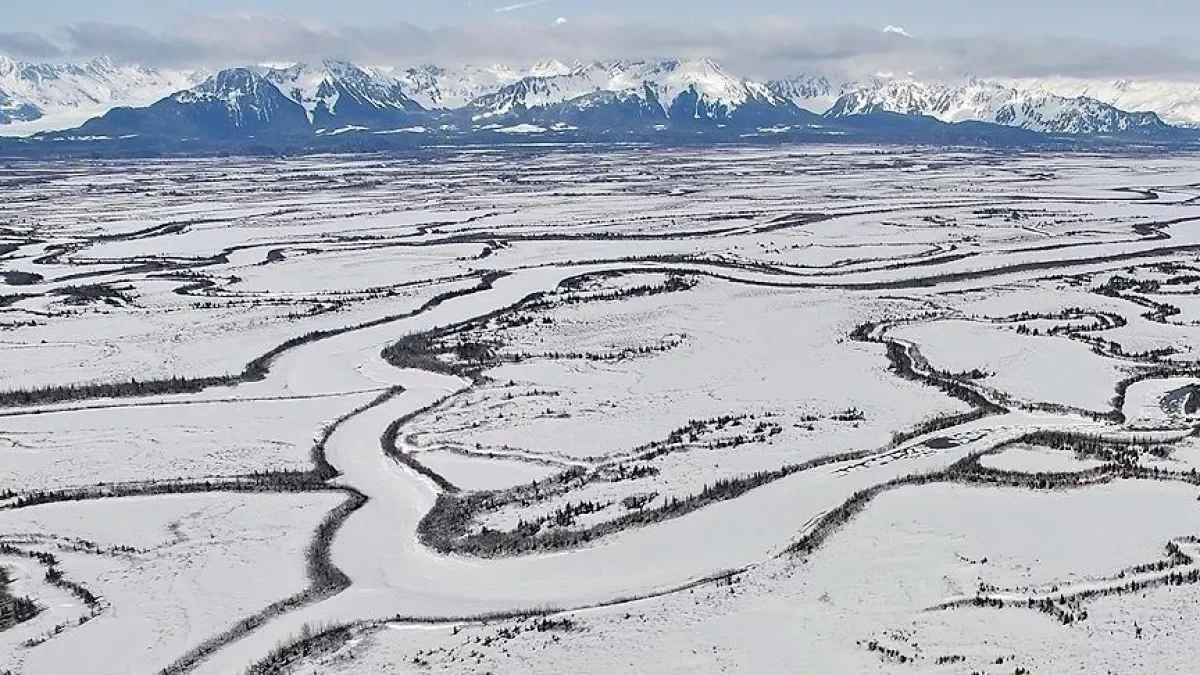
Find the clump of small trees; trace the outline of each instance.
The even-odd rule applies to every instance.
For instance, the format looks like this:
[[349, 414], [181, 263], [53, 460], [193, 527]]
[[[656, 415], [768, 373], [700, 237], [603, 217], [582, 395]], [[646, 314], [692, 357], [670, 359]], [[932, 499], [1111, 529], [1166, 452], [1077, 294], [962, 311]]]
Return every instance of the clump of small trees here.
[[15, 625], [31, 619], [39, 613], [40, 609], [35, 602], [28, 598], [11, 595], [7, 589], [12, 581], [7, 568], [0, 567], [0, 632]]
[[114, 306], [122, 306], [132, 303], [132, 299], [126, 291], [107, 284], [91, 284], [87, 285], [75, 285], [59, 287], [51, 290], [51, 294], [63, 297], [65, 303], [79, 305], [101, 302]]
[[696, 276], [669, 272], [665, 281], [659, 284], [646, 284], [609, 290], [586, 291], [586, 285], [608, 277], [623, 276], [625, 272], [604, 272], [568, 280], [560, 286], [562, 292], [525, 304], [524, 309], [531, 311], [547, 310], [559, 305], [571, 305], [589, 302], [602, 302], [686, 291], [695, 287], [698, 282]]
[[0, 278], [6, 284], [15, 286], [26, 285], [31, 285], [40, 283], [45, 279], [42, 275], [30, 272], [9, 270], [11, 271], [0, 271]]

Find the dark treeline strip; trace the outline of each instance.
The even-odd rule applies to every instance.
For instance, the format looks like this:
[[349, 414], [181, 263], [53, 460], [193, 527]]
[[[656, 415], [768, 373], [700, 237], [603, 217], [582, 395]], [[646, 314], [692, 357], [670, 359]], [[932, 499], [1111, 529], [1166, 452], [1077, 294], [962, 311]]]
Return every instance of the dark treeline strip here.
[[84, 586], [65, 577], [57, 567], [50, 567], [45, 574], [45, 580], [50, 584], [66, 590], [79, 599], [94, 613], [100, 612], [101, 606], [100, 599]]
[[942, 284], [983, 279], [1002, 275], [1053, 269], [1070, 266], [1098, 265], [1200, 251], [1200, 245], [1191, 244], [1141, 250], [1116, 254], [1102, 255], [1084, 259], [1036, 261], [1016, 264], [985, 270], [945, 273], [925, 278], [880, 282], [856, 282], [830, 286], [852, 290], [892, 290], [925, 288]]
[[113, 284], [96, 283], [92, 284], [60, 286], [49, 290], [47, 294], [64, 297], [67, 304], [80, 305], [98, 302], [102, 302], [118, 307], [131, 304], [133, 300], [127, 292], [128, 288], [118, 288]]
[[298, 638], [279, 647], [246, 670], [244, 675], [284, 675], [300, 664], [307, 660], [336, 651], [342, 647], [363, 629], [353, 624], [348, 624], [322, 630], [314, 634], [306, 625]]
[[811, 554], [827, 541], [829, 537], [862, 511], [870, 501], [884, 492], [901, 486], [923, 484], [927, 482], [935, 482], [941, 478], [938, 474], [927, 474], [902, 477], [854, 493], [845, 501], [819, 519], [810, 531], [805, 534], [785, 550], [786, 554], [803, 557]]
[[1155, 280], [1144, 280], [1140, 281], [1117, 274], [1108, 279], [1104, 284], [1092, 291], [1100, 295], [1120, 299], [1138, 305], [1152, 311], [1142, 314], [1143, 318], [1157, 323], [1168, 324], [1167, 319], [1183, 312], [1180, 308], [1168, 303], [1154, 301], [1136, 294], [1151, 294], [1161, 292], [1162, 282]]
[[812, 530], [788, 548], [788, 553], [802, 556], [814, 552], [835, 532], [863, 510], [872, 499], [887, 491], [901, 487], [926, 485], [936, 483], [957, 483], [1037, 489], [1066, 489], [1084, 487], [1120, 478], [1158, 480], [1177, 480], [1200, 485], [1200, 475], [1195, 470], [1185, 473], [1173, 473], [1155, 469], [1115, 463], [1091, 470], [1073, 473], [1025, 473], [992, 469], [980, 466], [977, 459], [984, 454], [991, 454], [1019, 444], [1055, 443], [1054, 447], [1085, 450], [1103, 443], [1112, 446], [1153, 448], [1153, 441], [1137, 440], [1121, 442], [1104, 439], [1092, 435], [1055, 431], [1036, 431], [1005, 442], [985, 452], [972, 454], [942, 471], [904, 476], [857, 492], [819, 520]]
[[[1173, 347], [1137, 352], [1127, 352], [1119, 342], [1105, 339], [1092, 333], [1126, 326], [1128, 322], [1124, 317], [1114, 313], [1071, 307], [1051, 314], [1026, 312], [989, 320], [993, 323], [1011, 323], [1038, 320], [1076, 320], [1088, 317], [1097, 319], [1093, 324], [1086, 326], [1056, 326], [1046, 331], [1046, 335], [1061, 335], [1090, 345], [1093, 352], [1101, 356], [1120, 358], [1152, 363], [1162, 363], [1165, 358], [1178, 352]], [[1159, 323], [1167, 324], [1167, 318], [1180, 313], [1180, 309], [1171, 305], [1154, 301], [1124, 292], [1133, 289], [1145, 293], [1156, 292], [1159, 287], [1159, 281], [1139, 281], [1116, 275], [1092, 292], [1103, 296], [1124, 300], [1153, 310], [1142, 315], [1145, 319]], [[1036, 336], [1042, 334], [1038, 329], [1030, 329], [1023, 325], [1016, 330], [1019, 334]]]
[[315, 443], [311, 452], [314, 468], [308, 475], [316, 490], [325, 491], [335, 489], [347, 495], [347, 499], [326, 515], [316, 530], [305, 553], [306, 572], [310, 585], [299, 593], [271, 604], [253, 615], [243, 618], [221, 633], [206, 640], [161, 671], [159, 675], [180, 675], [191, 671], [210, 656], [224, 647], [244, 637], [273, 618], [340, 593], [351, 585], [351, 580], [332, 562], [331, 549], [335, 535], [349, 517], [367, 503], [368, 497], [354, 488], [329, 488], [327, 481], [339, 475], [339, 471], [327, 461], [326, 446], [335, 431], [344, 423], [367, 410], [384, 404], [405, 390], [397, 385], [366, 404], [344, 415], [325, 427]]
[[209, 492], [305, 492], [325, 489], [322, 479], [313, 472], [307, 471], [281, 470], [256, 472], [232, 477], [200, 479], [176, 479], [103, 485], [57, 490], [35, 491], [20, 494], [5, 509], [18, 509], [53, 503], [142, 496], [185, 494]]
[[[640, 272], [662, 271], [674, 271], [681, 274], [696, 274], [731, 282], [768, 288], [841, 290], [850, 291], [880, 291], [925, 289], [944, 284], [981, 280], [1004, 275], [1079, 266], [1097, 265], [1189, 253], [1200, 251], [1200, 245], [1190, 244], [1149, 249], [1082, 259], [1034, 261], [1014, 264], [988, 269], [936, 274], [927, 277], [871, 282], [777, 281], [743, 279], [711, 270], [682, 267], [653, 270], [641, 269]], [[633, 256], [572, 261], [576, 264], [622, 264], [655, 263], [663, 265], [694, 265], [714, 268], [758, 272], [779, 276], [794, 276], [787, 271], [776, 266], [714, 259], [699, 255], [669, 254], [663, 255]], [[844, 276], [844, 272], [831, 276]], [[1199, 217], [1184, 220], [1200, 220]]]
[[1071, 593], [1062, 593], [1038, 599], [1030, 597], [1022, 601], [1005, 600], [1001, 598], [984, 594], [945, 603], [931, 609], [942, 610], [964, 607], [985, 607], [997, 609], [1012, 607], [1034, 609], [1050, 616], [1063, 625], [1070, 625], [1087, 619], [1089, 615], [1082, 603], [1093, 598], [1138, 594], [1154, 588], [1200, 584], [1200, 569], [1193, 568], [1185, 571], [1177, 570], [1167, 572], [1149, 579], [1128, 581], [1117, 585]]
[[[457, 520], [472, 521], [483, 513], [497, 510], [511, 504], [528, 505], [568, 494], [574, 489], [593, 483], [609, 483], [640, 479], [657, 475], [658, 469], [646, 462], [671, 453], [684, 452], [700, 447], [711, 449], [726, 449], [752, 442], [763, 442], [781, 431], [781, 426], [768, 419], [756, 421], [755, 415], [729, 415], [706, 420], [692, 420], [685, 426], [671, 432], [665, 439], [640, 446], [624, 457], [604, 463], [590, 470], [576, 466], [542, 480], [496, 492], [475, 492], [453, 505], [443, 500], [439, 508], [455, 512], [465, 504], [466, 510], [453, 516]], [[602, 505], [585, 502], [577, 505], [568, 504], [549, 516], [533, 521], [522, 521], [510, 535], [529, 537], [537, 534], [546, 523], [555, 522], [560, 526], [573, 524], [576, 516], [598, 510]], [[655, 492], [651, 497], [644, 494], [621, 501], [628, 509], [643, 512], [645, 505], [659, 494]], [[702, 442], [701, 435], [743, 426], [745, 431], [729, 438]], [[408, 419], [397, 421], [395, 433]], [[454, 494], [458, 490], [445, 490]], [[687, 508], [677, 506], [676, 511]], [[462, 527], [469, 528], [470, 522]]]
[[128, 241], [151, 238], [156, 236], [171, 235], [183, 233], [192, 225], [225, 223], [232, 222], [230, 218], [199, 218], [181, 221], [172, 221], [127, 232], [96, 235], [90, 238], [90, 242], [97, 243]]
[[1107, 483], [1116, 480], [1155, 480], [1186, 483], [1200, 486], [1200, 475], [1194, 469], [1187, 472], [1173, 472], [1154, 467], [1131, 466], [1114, 463], [1076, 472], [1044, 472], [1026, 473], [996, 469], [988, 467], [972, 467], [946, 476], [945, 482], [951, 482], [998, 487], [1012, 487], [1035, 490], [1055, 490], [1074, 489]]
[[[984, 607], [996, 609], [1011, 607], [1037, 610], [1050, 616], [1065, 626], [1088, 619], [1088, 613], [1083, 603], [1094, 598], [1136, 594], [1155, 588], [1200, 584], [1200, 568], [1194, 567], [1195, 561], [1193, 557], [1183, 552], [1179, 542], [1196, 543], [1193, 537], [1185, 537], [1170, 542], [1166, 545], [1167, 557], [1163, 559], [1124, 570], [1108, 580], [1109, 585], [1098, 588], [1091, 588], [1075, 591], [1060, 591], [1056, 589], [1043, 593], [1032, 593], [1023, 599], [1005, 599], [995, 594], [995, 589], [980, 589], [979, 593], [972, 597], [944, 602], [929, 609], [933, 611], [953, 609], [964, 607]], [[1149, 578], [1124, 581], [1128, 574], [1154, 574]]]
[[[1119, 344], [1088, 334], [1093, 331], [1123, 326], [1128, 323], [1118, 315], [1075, 308], [1069, 308], [1055, 314], [1023, 313], [989, 320], [994, 323], [1006, 323], [1040, 319], [1061, 320], [1097, 316], [1104, 320], [1099, 326], [1069, 327], [1053, 330], [1048, 334], [1061, 335], [1092, 345], [1094, 353], [1108, 357], [1120, 357], [1149, 362], [1152, 366], [1119, 382], [1108, 411], [1100, 412], [1051, 403], [1025, 404], [1024, 408], [1046, 412], [1077, 415], [1098, 421], [1124, 424], [1126, 420], [1123, 410], [1128, 387], [1145, 380], [1178, 377], [1200, 377], [1200, 365], [1168, 362], [1161, 359], [1171, 354], [1174, 350], [1156, 350], [1135, 354], [1126, 354]], [[958, 374], [941, 372], [931, 369], [917, 350], [885, 337], [876, 337], [880, 329], [887, 324], [881, 322], [868, 322], [857, 327], [850, 335], [851, 339], [864, 342], [885, 343], [888, 347], [887, 356], [894, 372], [908, 379], [918, 379], [940, 388], [948, 394], [970, 404], [978, 410], [986, 409], [994, 413], [1004, 413], [1006, 409], [990, 401], [970, 387], [968, 378]], [[930, 370], [928, 375], [920, 372], [913, 367], [919, 362], [921, 367]]]
[[340, 475], [339, 471], [328, 462], [326, 451], [329, 440], [339, 427], [350, 419], [368, 410], [383, 404], [404, 392], [404, 387], [395, 386], [390, 388], [371, 401], [339, 417], [324, 427], [310, 451], [310, 457], [314, 468], [312, 472], [314, 479], [322, 482], [327, 481]]
[[[874, 453], [861, 451], [814, 459], [810, 461], [730, 479], [720, 479], [691, 495], [671, 498], [653, 509], [639, 509], [582, 530], [517, 528], [510, 531], [485, 529], [472, 533], [469, 528], [481, 512], [503, 506], [507, 501], [495, 502], [498, 493], [480, 492], [463, 494], [441, 493], [434, 506], [422, 519], [418, 527], [418, 533], [423, 544], [441, 552], [490, 557], [527, 554], [572, 548], [630, 528], [652, 524], [683, 516], [712, 504], [739, 497], [754, 489], [792, 475], [830, 464], [864, 458]], [[564, 476], [577, 476], [580, 470], [568, 470]]]
[[[462, 332], [485, 327], [491, 320], [541, 300], [546, 292], [537, 291], [512, 304], [473, 318], [425, 332], [406, 336], [381, 350], [381, 357], [392, 366], [403, 369], [409, 368], [466, 378], [477, 384], [487, 381], [482, 371], [491, 363], [495, 348], [481, 343], [464, 343], [450, 347], [438, 344], [439, 340]], [[465, 363], [452, 363], [441, 360], [436, 356], [455, 352]]]
[[129, 546], [121, 545], [102, 546], [93, 541], [79, 538], [61, 537], [53, 535], [33, 534], [11, 534], [0, 537], [0, 553], [6, 551], [6, 546], [14, 548], [20, 545], [38, 545], [43, 544], [52, 545], [60, 550], [97, 556], [112, 557], [125, 557], [139, 553], [138, 549]]
[[427, 301], [418, 309], [397, 315], [387, 316], [354, 326], [310, 332], [288, 340], [248, 363], [240, 374], [189, 378], [176, 376], [171, 378], [143, 380], [131, 379], [125, 382], [66, 385], [0, 392], [0, 407], [30, 406], [98, 399], [141, 397], [174, 394], [193, 394], [213, 387], [228, 386], [265, 379], [273, 362], [283, 354], [300, 346], [336, 336], [409, 318], [428, 311], [449, 300], [490, 289], [493, 283], [507, 273], [490, 273], [481, 277], [479, 284], [473, 287], [444, 292]]
[[[945, 272], [924, 277], [887, 281], [834, 283], [823, 281], [776, 281], [739, 279], [714, 271], [677, 267], [678, 272], [686, 274], [698, 274], [737, 283], [773, 288], [843, 290], [848, 291], [883, 291], [925, 289], [944, 284], [981, 280], [1005, 275], [1078, 266], [1097, 265], [1196, 252], [1200, 250], [1200, 245], [1190, 244], [1149, 249], [1082, 259], [1036, 261], [1019, 263], [988, 269], [959, 272]], [[788, 276], [788, 272], [778, 267], [709, 259], [703, 256], [678, 254], [587, 260], [587, 264], [631, 264], [638, 263], [691, 264]], [[844, 273], [829, 276], [844, 276]]]
[[918, 424], [910, 430], [900, 431], [892, 433], [892, 446], [898, 446], [915, 438], [980, 420], [993, 415], [995, 411], [985, 408], [977, 408], [968, 412], [934, 417]]
[[[993, 402], [969, 384], [968, 375], [943, 372], [933, 369], [921, 355], [917, 347], [905, 344], [885, 336], [881, 332], [887, 324], [880, 322], [867, 322], [856, 327], [849, 335], [850, 339], [860, 342], [882, 344], [886, 347], [885, 355], [888, 360], [890, 370], [901, 378], [922, 383], [937, 388], [946, 394], [971, 406], [974, 410], [962, 416], [967, 422], [989, 415], [1007, 413], [1007, 409]], [[947, 416], [944, 421], [931, 420], [927, 424], [932, 432], [953, 426], [953, 420], [959, 416]]]
[[[281, 645], [246, 671], [247, 675], [285, 675], [305, 660], [335, 652], [355, 637], [388, 624], [412, 624], [430, 626], [444, 626], [462, 624], [484, 625], [504, 621], [528, 622], [525, 629], [540, 632], [573, 630], [576, 622], [568, 616], [555, 617], [573, 612], [612, 607], [670, 595], [712, 584], [728, 583], [734, 577], [745, 572], [749, 568], [739, 568], [722, 572], [667, 589], [641, 595], [617, 598], [598, 603], [567, 608], [541, 607], [534, 609], [502, 610], [467, 616], [428, 616], [396, 615], [383, 620], [367, 620], [315, 629], [305, 625], [298, 637]], [[515, 630], [508, 633], [515, 635]]]
[[1075, 332], [1092, 332], [1124, 327], [1129, 323], [1123, 316], [1114, 313], [1079, 307], [1069, 307], [1057, 312], [1022, 312], [1001, 317], [989, 317], [985, 318], [971, 317], [975, 321], [984, 321], [994, 324], [1008, 324], [1035, 321], [1078, 321], [1090, 318], [1096, 321], [1086, 326], [1055, 325], [1043, 333], [1035, 329], [1017, 330], [1023, 334], [1038, 335], [1069, 335]]
[[464, 377], [474, 380], [479, 379], [478, 369], [470, 370], [460, 365], [450, 363], [437, 358], [437, 355], [450, 352], [436, 345], [431, 333], [407, 335], [387, 347], [381, 353], [382, 358], [394, 367], [401, 369], [414, 369], [441, 374]]
[[421, 617], [396, 615], [387, 620], [371, 620], [314, 629], [305, 624], [298, 636], [281, 645], [245, 671], [245, 675], [287, 675], [296, 666], [308, 660], [333, 653], [344, 646], [353, 638], [390, 623], [417, 624], [428, 626], [442, 626], [464, 624], [486, 624], [490, 622], [535, 619], [530, 625], [531, 630], [543, 632], [553, 630], [566, 630], [575, 624], [570, 618], [554, 619], [548, 617], [570, 610], [538, 609], [534, 610], [500, 611], [462, 617]]
[[17, 498], [14, 508], [50, 502], [152, 494], [173, 494], [221, 491], [228, 492], [326, 492], [334, 489], [347, 495], [347, 499], [326, 515], [316, 530], [305, 553], [306, 571], [310, 585], [299, 593], [274, 603], [254, 614], [239, 621], [225, 631], [204, 641], [160, 672], [171, 675], [189, 672], [219, 649], [243, 637], [275, 617], [332, 596], [349, 587], [351, 580], [332, 563], [331, 548], [334, 536], [347, 519], [367, 502], [367, 496], [351, 488], [330, 488], [326, 482], [340, 474], [326, 459], [326, 446], [330, 437], [343, 423], [369, 409], [384, 404], [402, 392], [403, 387], [392, 387], [369, 402], [343, 415], [323, 429], [310, 452], [314, 467], [311, 471], [258, 472], [236, 477], [195, 481], [183, 480], [116, 486], [98, 486], [54, 493], [35, 493]]
[[1118, 423], [1124, 423], [1126, 419], [1123, 410], [1129, 388], [1133, 385], [1143, 381], [1155, 379], [1165, 379], [1177, 377], [1200, 377], [1200, 365], [1180, 363], [1178, 364], [1161, 364], [1124, 379], [1118, 383], [1115, 394], [1110, 403], [1114, 410], [1111, 418]]
[[1160, 572], [1166, 570], [1194, 564], [1196, 558], [1183, 552], [1180, 542], [1193, 544], [1197, 543], [1195, 537], [1182, 537], [1167, 543], [1165, 549], [1167, 554], [1165, 558], [1149, 563], [1145, 563], [1125, 568], [1118, 573], [1116, 577], [1122, 579], [1129, 575], [1134, 575], [1155, 572]]
[[536, 360], [571, 360], [597, 362], [620, 362], [630, 360], [635, 358], [669, 352], [683, 344], [682, 340], [677, 339], [662, 342], [656, 345], [647, 345], [635, 347], [627, 347], [617, 352], [518, 352], [496, 357], [497, 362], [518, 363]]
[[306, 553], [306, 571], [310, 581], [309, 587], [299, 593], [271, 604], [258, 612], [242, 619], [221, 633], [206, 640], [160, 671], [158, 675], [181, 675], [192, 671], [206, 659], [224, 647], [242, 638], [271, 620], [286, 613], [333, 596], [349, 587], [351, 580], [331, 562], [330, 550], [334, 536], [347, 519], [369, 501], [366, 496], [354, 489], [341, 489], [348, 497], [343, 503], [327, 514], [319, 526]]
[[0, 295], [0, 308], [7, 307], [26, 299], [37, 297], [37, 295], [25, 293], [18, 293], [16, 294], [6, 294]]
[[237, 382], [236, 376], [221, 376], [186, 378], [176, 376], [168, 379], [144, 380], [131, 379], [127, 382], [100, 383], [57, 386], [0, 392], [0, 407], [32, 406], [74, 401], [194, 393], [216, 386], [229, 386]]
[[405, 313], [383, 317], [354, 326], [322, 331], [315, 331], [288, 341], [278, 346], [247, 364], [241, 377], [249, 381], [258, 381], [266, 377], [273, 362], [284, 353], [299, 346], [327, 338], [391, 323], [419, 315], [436, 308], [442, 304], [451, 300], [491, 289], [495, 282], [509, 274], [505, 272], [491, 272], [482, 276], [478, 284], [472, 287], [443, 292], [428, 300], [416, 309]]
[[410, 454], [400, 451], [397, 443], [402, 427], [418, 417], [427, 413], [439, 406], [453, 396], [452, 394], [418, 410], [412, 412], [390, 423], [381, 434], [380, 442], [384, 453], [395, 461], [411, 469], [420, 475], [430, 480], [444, 493], [455, 494], [461, 490], [443, 476], [423, 464]]
[[[423, 333], [406, 336], [385, 348], [380, 356], [396, 368], [410, 368], [467, 378], [477, 384], [486, 381], [483, 371], [500, 363], [503, 359], [496, 354], [500, 343], [461, 340], [453, 345], [445, 343], [446, 338], [475, 330], [484, 330], [492, 320], [507, 321], [508, 327], [517, 327], [534, 321], [529, 317], [520, 318], [521, 311], [536, 312], [545, 311], [561, 304], [606, 301], [685, 291], [696, 287], [696, 277], [667, 269], [668, 279], [657, 285], [645, 285], [585, 296], [549, 297], [547, 292], [534, 292], [511, 305], [471, 319]], [[557, 287], [564, 291], [578, 291], [589, 281], [619, 277], [632, 274], [649, 274], [656, 270], [627, 269], [592, 272], [563, 279]], [[597, 355], [585, 354], [557, 355], [566, 358], [589, 358], [593, 360], [614, 360], [666, 350], [660, 346], [628, 350], [628, 354]], [[544, 355], [517, 355], [508, 359], [535, 358]], [[455, 357], [454, 361], [437, 358], [448, 355]]]
[[[600, 272], [573, 277], [560, 284], [560, 289], [568, 293], [578, 293], [579, 295], [566, 294], [561, 297], [553, 297], [527, 303], [523, 309], [533, 312], [551, 309], [558, 306], [584, 303], [613, 301], [687, 291], [692, 289], [699, 283], [694, 275], [681, 275], [672, 271], [667, 272], [667, 278], [662, 284], [647, 284], [605, 291], [600, 290], [592, 292], [583, 287], [588, 281], [626, 276], [627, 272], [617, 271], [615, 272]], [[646, 274], [655, 273], [647, 270]]]
[[989, 414], [1001, 414], [1008, 411], [1004, 407], [994, 403], [985, 396], [966, 383], [966, 378], [934, 370], [928, 366], [916, 347], [885, 338], [874, 340], [886, 344], [886, 354], [891, 370], [901, 378], [915, 381], [937, 388], [951, 397], [963, 401], [976, 409], [985, 411]]
[[[680, 271], [712, 276], [732, 281], [771, 287], [798, 288], [815, 288], [854, 291], [878, 291], [924, 289], [944, 284], [986, 279], [998, 276], [1077, 266], [1099, 265], [1180, 254], [1200, 252], [1200, 245], [1188, 244], [1099, 256], [1081, 259], [1036, 261], [1017, 263], [989, 269], [944, 273], [913, 279], [899, 279], [891, 281], [833, 283], [825, 282], [792, 282], [748, 281], [701, 270], [689, 270], [685, 268]], [[650, 256], [636, 260], [693, 263], [715, 266], [715, 262], [686, 256]], [[635, 258], [594, 262], [636, 262]], [[726, 264], [725, 267], [743, 267], [735, 264]]]

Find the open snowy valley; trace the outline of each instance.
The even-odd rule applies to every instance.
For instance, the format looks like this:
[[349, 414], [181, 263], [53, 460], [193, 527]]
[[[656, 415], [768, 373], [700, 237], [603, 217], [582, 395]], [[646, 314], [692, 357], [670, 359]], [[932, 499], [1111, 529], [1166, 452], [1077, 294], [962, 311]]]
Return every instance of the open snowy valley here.
[[[836, 145], [657, 149], [532, 144], [334, 156], [59, 161], [9, 160], [0, 172], [0, 674], [751, 673], [1025, 674], [1190, 672], [1200, 649], [1200, 347], [1200, 161], [1190, 154], [1009, 152]], [[463, 105], [477, 94], [427, 87], [421, 107]], [[292, 94], [311, 123], [333, 105], [299, 86]], [[745, 99], [783, 100], [786, 94], [749, 88]], [[542, 84], [573, 77], [544, 64]], [[306, 74], [277, 68], [273, 82]]]

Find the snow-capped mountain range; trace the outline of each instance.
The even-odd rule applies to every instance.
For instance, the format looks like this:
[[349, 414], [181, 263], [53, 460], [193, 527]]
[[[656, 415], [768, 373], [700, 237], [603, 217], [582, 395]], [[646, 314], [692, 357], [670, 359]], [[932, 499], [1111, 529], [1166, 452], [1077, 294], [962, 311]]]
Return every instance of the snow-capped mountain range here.
[[910, 115], [926, 115], [945, 122], [980, 121], [1049, 133], [1072, 134], [1119, 134], [1158, 130], [1165, 121], [1154, 111], [1127, 111], [1097, 99], [1079, 95], [1069, 97], [1055, 93], [1035, 84], [1023, 87], [971, 78], [955, 84], [919, 81], [909, 78], [877, 78], [864, 82], [843, 84], [836, 88], [824, 77], [770, 82], [772, 89], [801, 107], [833, 117], [842, 117], [881, 111]]
[[376, 123], [389, 124], [407, 115], [424, 113], [426, 109], [407, 96], [408, 87], [385, 71], [361, 68], [346, 62], [326, 61], [316, 65], [298, 64], [285, 68], [259, 68], [256, 72], [291, 100], [302, 107], [310, 123], [319, 128], [349, 124], [370, 126]]
[[107, 58], [99, 58], [84, 62], [55, 64], [22, 62], [0, 55], [0, 132], [25, 133], [72, 127], [92, 117], [103, 114], [114, 107], [147, 105], [172, 93], [196, 85], [209, 75], [205, 70], [161, 70], [132, 65], [120, 65]]
[[609, 106], [636, 112], [642, 118], [685, 123], [699, 120], [730, 121], [750, 114], [784, 121], [797, 116], [793, 105], [764, 84], [730, 75], [711, 59], [673, 60], [576, 63], [569, 67], [562, 64], [543, 65], [544, 74], [526, 77], [472, 100], [468, 105], [475, 121], [498, 120], [529, 115], [540, 117], [581, 116]]
[[256, 65], [210, 73], [200, 70], [164, 71], [100, 59], [78, 64], [31, 64], [0, 57], [0, 133], [10, 135], [75, 128], [79, 134], [112, 136], [251, 137], [442, 130], [658, 129], [702, 126], [751, 130], [811, 127], [880, 115], [930, 118], [944, 123], [979, 122], [1047, 134], [1148, 136], [1171, 131], [1171, 125], [1200, 127], [1200, 85], [1158, 82], [1059, 80], [988, 80], [966, 77], [954, 81], [887, 76], [851, 81], [822, 74], [764, 81], [742, 77], [705, 58], [575, 62], [546, 61], [521, 68], [506, 66], [367, 67], [336, 60], [281, 66]]

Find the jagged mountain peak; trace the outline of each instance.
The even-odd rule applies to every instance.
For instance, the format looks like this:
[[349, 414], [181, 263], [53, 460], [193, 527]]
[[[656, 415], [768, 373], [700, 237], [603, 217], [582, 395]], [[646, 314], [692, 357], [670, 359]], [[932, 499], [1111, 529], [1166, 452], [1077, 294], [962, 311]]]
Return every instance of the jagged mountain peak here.
[[304, 76], [332, 78], [351, 77], [358, 77], [370, 74], [368, 70], [348, 60], [332, 58], [327, 58], [313, 62], [296, 62], [288, 65], [270, 64], [261, 66], [255, 70], [269, 79], [277, 78], [281, 79], [289, 77], [295, 78]]
[[709, 57], [692, 56], [690, 57], [676, 57], [645, 61], [640, 61], [636, 63], [648, 63], [658, 68], [668, 71], [682, 71], [694, 73], [700, 75], [724, 75], [724, 69], [717, 61]]
[[454, 109], [463, 107], [478, 98], [524, 78], [530, 73], [502, 64], [479, 66], [467, 64], [453, 67], [433, 64], [426, 64], [393, 72], [393, 76], [399, 81], [406, 95], [426, 109]]
[[213, 98], [227, 100], [236, 100], [257, 95], [266, 87], [272, 86], [264, 77], [246, 66], [221, 70], [191, 88], [177, 92], [170, 97], [182, 104], [202, 99]]
[[100, 117], [88, 121], [79, 128], [80, 133], [91, 136], [174, 136], [178, 138], [230, 138], [283, 137], [311, 133], [303, 108], [285, 96], [269, 80], [249, 66], [220, 70], [194, 86], [174, 93], [146, 107], [117, 107]]
[[299, 63], [286, 67], [269, 67], [262, 70], [262, 75], [289, 98], [304, 108], [311, 123], [321, 128], [392, 122], [400, 123], [405, 115], [421, 112], [423, 108], [406, 95], [402, 83], [381, 69], [364, 68], [346, 60], [327, 59], [312, 64]]
[[581, 67], [581, 62], [577, 61], [570, 66], [560, 61], [552, 59], [535, 63], [530, 70], [530, 75], [537, 77], [545, 77], [566, 75]]

